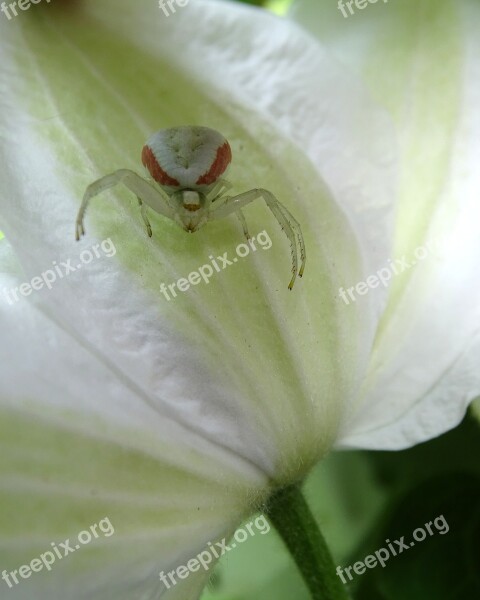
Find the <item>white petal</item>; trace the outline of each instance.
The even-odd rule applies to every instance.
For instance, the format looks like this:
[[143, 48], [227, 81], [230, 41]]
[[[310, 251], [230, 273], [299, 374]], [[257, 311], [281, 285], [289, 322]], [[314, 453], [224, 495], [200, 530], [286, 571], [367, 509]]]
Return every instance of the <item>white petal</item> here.
[[[261, 500], [262, 490], [267, 491], [266, 479], [252, 466], [161, 415], [126, 381], [112, 376], [110, 366], [59, 327], [34, 304], [23, 301], [10, 305], [0, 302], [0, 324], [2, 331], [0, 350], [0, 507], [0, 563], [9, 573], [52, 549], [51, 542], [55, 543], [63, 554], [60, 544], [69, 538], [75, 548], [78, 534], [107, 517], [114, 528], [113, 534], [81, 547], [75, 555], [56, 560], [50, 574], [45, 570], [21, 582], [11, 590], [11, 598], [157, 598], [164, 589], [158, 574], [185, 564], [212, 541], [229, 535], [246, 512], [253, 498]], [[198, 597], [209, 574], [202, 570], [176, 585], [165, 597]], [[16, 269], [4, 240], [0, 245], [3, 273], [0, 277], [0, 285], [9, 287], [16, 283]]]
[[[73, 219], [86, 183], [118, 167], [134, 167], [145, 137], [160, 126], [202, 122], [226, 133], [235, 153], [230, 177], [238, 191], [261, 185], [275, 191], [302, 223], [309, 250], [308, 274], [290, 294], [286, 288], [289, 262], [285, 239], [262, 205], [246, 210], [252, 233], [266, 228], [273, 241], [272, 250], [255, 254], [210, 282], [168, 302], [159, 293], [160, 282], [172, 282], [241, 242], [239, 229], [233, 220], [212, 224], [194, 236], [188, 236], [161, 217], [152, 216], [155, 239], [147, 240], [132, 195], [118, 191], [93, 203], [86, 222], [103, 238], [111, 237], [118, 251], [114, 257], [95, 260], [84, 269], [59, 280], [51, 291], [41, 292], [48, 316], [69, 336], [95, 356], [163, 418], [169, 418], [256, 467], [258, 471], [281, 482], [295, 479], [331, 447], [345, 405], [358, 385], [376, 319], [374, 308], [353, 310], [336, 299], [337, 290], [345, 281], [360, 278], [365, 263], [375, 262], [375, 252], [361, 256], [350, 225], [322, 183], [323, 164], [310, 165], [299, 147], [287, 140], [301, 120], [305, 149], [324, 147], [325, 177], [341, 198], [355, 192], [363, 199], [353, 228], [374, 231], [379, 246], [388, 245], [389, 188], [392, 156], [386, 168], [384, 152], [392, 146], [384, 115], [373, 107], [361, 87], [347, 78], [308, 37], [283, 22], [259, 13], [252, 30], [251, 11], [219, 3], [193, 4], [173, 22], [159, 19], [156, 5], [106, 2], [84, 2], [92, 16], [86, 33], [68, 16], [48, 11], [40, 28], [26, 22], [25, 42], [7, 36], [8, 79], [2, 80], [2, 117], [5, 123], [4, 156], [10, 171], [1, 179], [6, 200], [0, 211], [5, 231], [25, 267], [27, 280], [69, 257], [77, 264], [79, 250], [72, 240]], [[346, 191], [337, 161], [327, 158], [332, 148], [343, 152], [358, 184]], [[347, 99], [368, 115], [352, 133], [337, 106], [347, 106]], [[381, 206], [373, 210], [363, 185], [373, 192]], [[320, 94], [325, 100], [320, 120], [314, 97]], [[291, 99], [281, 108], [282, 100], [293, 96], [299, 101], [296, 113]], [[20, 82], [13, 66], [33, 80]], [[253, 72], [258, 77], [248, 96], [248, 82]], [[98, 240], [92, 236], [83, 242], [86, 249]], [[274, 123], [267, 113], [277, 106]], [[172, 48], [180, 43], [183, 52], [172, 53]], [[365, 126], [373, 129], [366, 142]], [[205, 75], [193, 80], [193, 71]], [[353, 158], [361, 148], [360, 162]]]
[[318, 28], [317, 33], [339, 59], [365, 78], [374, 96], [390, 110], [395, 120], [401, 143], [402, 165], [395, 259], [405, 256], [412, 263], [415, 249], [430, 243], [434, 249], [414, 267], [400, 274], [392, 284], [390, 301], [378, 332], [367, 379], [357, 406], [343, 426], [340, 445], [376, 448], [404, 448], [437, 435], [456, 425], [464, 415], [468, 403], [480, 393], [480, 279], [477, 274], [480, 255], [480, 172], [478, 168], [480, 153], [480, 43], [478, 37], [480, 7], [471, 1], [441, 2], [431, 0], [421, 5], [411, 0], [386, 7], [369, 5], [362, 16], [344, 19], [334, 5], [306, 3], [294, 13], [302, 23]]

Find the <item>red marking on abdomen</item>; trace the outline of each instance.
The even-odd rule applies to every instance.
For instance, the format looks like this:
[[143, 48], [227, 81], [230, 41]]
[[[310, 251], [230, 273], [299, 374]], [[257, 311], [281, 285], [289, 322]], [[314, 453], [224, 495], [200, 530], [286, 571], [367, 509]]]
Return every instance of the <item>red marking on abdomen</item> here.
[[161, 185], [172, 186], [178, 186], [181, 184], [175, 179], [168, 175], [160, 166], [153, 152], [149, 146], [145, 145], [142, 150], [142, 155], [141, 157], [143, 165], [147, 168], [150, 174], [155, 181]]
[[232, 157], [231, 149], [227, 141], [222, 146], [218, 148], [215, 159], [209, 170], [198, 178], [196, 184], [199, 185], [205, 184], [206, 185], [210, 184], [217, 180], [220, 175], [224, 173], [231, 161]]

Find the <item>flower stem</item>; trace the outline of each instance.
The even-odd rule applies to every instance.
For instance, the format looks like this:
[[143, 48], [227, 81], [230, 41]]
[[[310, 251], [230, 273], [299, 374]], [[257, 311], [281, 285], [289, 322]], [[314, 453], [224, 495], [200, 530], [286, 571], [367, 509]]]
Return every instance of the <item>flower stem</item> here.
[[304, 579], [313, 600], [348, 600], [349, 596], [344, 586], [336, 574], [334, 563], [327, 545], [305, 500], [298, 486], [290, 486], [277, 491], [269, 500], [265, 512], [285, 543]]

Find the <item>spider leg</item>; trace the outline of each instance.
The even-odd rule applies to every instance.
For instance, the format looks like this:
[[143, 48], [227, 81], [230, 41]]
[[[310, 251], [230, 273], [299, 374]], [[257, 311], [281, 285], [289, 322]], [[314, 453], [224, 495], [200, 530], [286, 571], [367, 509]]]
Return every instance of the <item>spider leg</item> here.
[[82, 202], [76, 220], [76, 240], [78, 241], [85, 232], [83, 222], [85, 213], [90, 199], [102, 192], [120, 183], [122, 183], [142, 201], [142, 216], [147, 225], [146, 216], [144, 213], [143, 204], [144, 203], [160, 214], [174, 220], [174, 214], [168, 203], [168, 199], [161, 194], [158, 190], [133, 171], [126, 169], [120, 169], [99, 179], [88, 186], [84, 194]]
[[221, 178], [216, 181], [214, 186], [212, 187], [208, 193], [208, 196], [212, 196], [211, 204], [213, 203], [222, 197], [232, 186], [232, 184], [226, 180]]
[[248, 230], [248, 226], [244, 215], [242, 211], [238, 209], [235, 213], [239, 220], [242, 226], [244, 234], [247, 240], [251, 239], [251, 237]]
[[147, 207], [143, 202], [140, 197], [137, 196], [139, 204], [141, 208], [141, 215], [147, 229], [147, 233], [149, 237], [152, 237], [152, 230], [146, 211]]
[[[259, 198], [263, 198], [265, 202], [285, 233], [290, 242], [291, 247], [292, 269], [292, 278], [287, 288], [292, 289], [298, 272], [299, 276], [303, 275], [306, 259], [306, 254], [303, 236], [300, 225], [287, 209], [280, 203], [272, 193], [264, 189], [254, 189], [235, 196], [224, 198], [224, 202], [210, 213], [210, 219], [224, 218], [232, 213], [238, 211], [245, 206]], [[301, 262], [300, 271], [298, 271], [298, 259], [297, 242], [300, 249], [300, 254]]]
[[278, 208], [283, 211], [285, 216], [291, 223], [292, 228], [296, 234], [298, 243], [300, 250], [300, 256], [301, 264], [300, 269], [298, 273], [299, 277], [302, 277], [304, 271], [306, 259], [306, 249], [302, 231], [299, 223], [286, 207], [284, 207], [278, 200]]

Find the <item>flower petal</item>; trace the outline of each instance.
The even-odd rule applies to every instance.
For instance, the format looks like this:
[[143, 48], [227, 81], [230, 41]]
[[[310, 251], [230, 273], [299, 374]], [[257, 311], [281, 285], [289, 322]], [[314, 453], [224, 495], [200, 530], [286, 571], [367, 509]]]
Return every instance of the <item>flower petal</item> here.
[[[375, 254], [358, 247], [357, 230], [365, 230], [386, 246], [394, 157], [386, 153], [392, 146], [384, 112], [377, 110], [358, 83], [350, 81], [307, 36], [289, 24], [258, 11], [252, 28], [251, 11], [222, 3], [194, 3], [167, 22], [152, 3], [83, 2], [82, 18], [50, 10], [34, 21], [22, 20], [26, 35], [21, 39], [6, 31], [6, 68], [1, 86], [4, 156], [9, 170], [2, 179], [4, 202], [0, 210], [4, 229], [24, 267], [27, 280], [70, 257], [75, 266], [80, 252], [72, 240], [73, 219], [84, 189], [92, 179], [121, 167], [134, 167], [144, 140], [156, 128], [181, 123], [208, 124], [227, 134], [235, 155], [230, 177], [237, 191], [259, 186], [270, 188], [295, 214], [303, 227], [309, 252], [308, 273], [291, 294], [287, 289], [289, 262], [286, 241], [263, 206], [253, 206], [245, 211], [252, 233], [266, 229], [274, 244], [271, 252], [253, 255], [192, 290], [168, 301], [160, 294], [160, 284], [172, 282], [226, 251], [230, 253], [242, 238], [233, 220], [212, 224], [194, 236], [188, 236], [164, 218], [151, 215], [155, 238], [147, 239], [131, 195], [119, 190], [94, 202], [86, 219], [100, 239], [111, 238], [117, 250], [115, 257], [96, 260], [41, 292], [49, 319], [110, 369], [112, 373], [157, 412], [237, 456], [279, 483], [295, 480], [331, 447], [346, 404], [359, 384], [378, 313], [373, 304], [356, 311], [336, 300], [338, 287], [361, 276], [365, 265], [377, 261]], [[339, 198], [358, 194], [360, 207], [351, 225], [323, 182], [322, 173]], [[347, 107], [347, 100], [358, 106], [348, 121], [366, 112], [354, 131], [346, 127], [339, 106]], [[326, 159], [340, 148], [356, 184], [346, 189], [340, 160]], [[321, 147], [326, 164], [310, 164], [302, 150], [310, 156]], [[302, 148], [289, 140], [300, 120]], [[313, 98], [321, 94], [324, 104], [320, 116]], [[383, 183], [384, 196], [370, 207], [370, 189], [378, 200]], [[81, 246], [88, 251], [98, 239], [91, 236]], [[360, 161], [352, 156], [361, 149]]]
[[403, 448], [435, 436], [456, 425], [464, 415], [468, 403], [480, 393], [480, 280], [478, 276], [478, 262], [480, 258], [480, 219], [478, 158], [480, 151], [480, 121], [478, 110], [480, 95], [480, 45], [478, 38], [480, 7], [472, 1], [408, 0], [397, 4], [370, 6], [359, 17], [344, 19], [334, 4], [299, 2], [292, 14], [309, 28], [316, 27], [318, 36], [339, 59], [364, 78], [375, 98], [391, 112], [399, 134], [402, 162], [394, 260], [418, 264], [401, 272], [393, 281], [388, 305], [377, 335], [367, 379], [356, 409], [342, 428], [341, 445], [374, 448]]
[[[229, 535], [255, 501], [259, 502], [268, 489], [266, 478], [249, 464], [163, 416], [149, 405], [126, 381], [112, 376], [111, 368], [81, 342], [77, 343], [34, 303], [2, 304], [0, 308], [2, 339], [0, 346], [0, 509], [0, 565], [10, 572], [51, 550], [53, 541], [63, 554], [60, 543], [69, 537], [74, 548], [78, 533], [107, 518], [114, 532], [78, 549], [78, 554], [55, 560], [50, 574], [46, 569], [14, 586], [11, 591], [14, 598], [150, 598], [165, 590], [157, 573], [185, 564], [212, 541]], [[166, 597], [197, 597], [209, 575], [203, 570], [178, 583]], [[4, 239], [0, 244], [1, 262], [4, 272], [0, 277], [0, 285], [9, 287], [18, 282], [18, 268]]]

